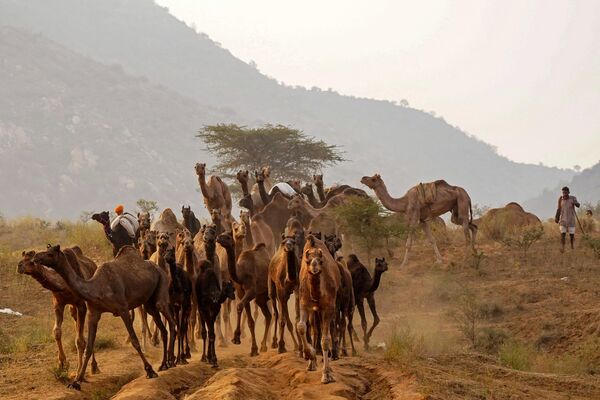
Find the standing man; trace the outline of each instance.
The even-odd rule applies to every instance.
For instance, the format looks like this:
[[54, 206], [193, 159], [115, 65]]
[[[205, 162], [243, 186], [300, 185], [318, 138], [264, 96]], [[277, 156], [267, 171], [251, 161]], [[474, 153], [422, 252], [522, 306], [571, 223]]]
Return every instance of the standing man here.
[[575, 228], [576, 220], [575, 207], [581, 207], [575, 196], [571, 196], [569, 188], [565, 186], [562, 189], [562, 194], [558, 201], [558, 208], [555, 217], [555, 222], [559, 224], [561, 235], [561, 252], [565, 252], [566, 234], [568, 232], [570, 236], [570, 241], [571, 249], [574, 249]]

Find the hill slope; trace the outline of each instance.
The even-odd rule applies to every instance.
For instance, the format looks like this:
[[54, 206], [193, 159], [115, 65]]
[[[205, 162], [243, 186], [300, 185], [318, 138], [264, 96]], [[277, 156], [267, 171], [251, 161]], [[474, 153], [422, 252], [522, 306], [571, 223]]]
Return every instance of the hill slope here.
[[218, 110], [199, 106], [196, 102], [164, 88], [151, 84], [146, 79], [127, 76], [119, 66], [105, 66], [80, 56], [41, 36], [6, 27], [0, 29], [0, 185], [3, 189], [1, 211], [8, 215], [29, 214], [57, 217], [77, 217], [82, 210], [101, 210], [120, 202], [131, 205], [140, 197], [158, 200], [161, 205], [175, 207], [183, 202], [199, 204], [202, 198], [195, 191], [197, 184], [193, 170], [193, 161], [202, 157], [199, 142], [189, 134], [203, 124], [216, 122], [225, 117]]
[[[394, 194], [401, 194], [413, 183], [443, 178], [467, 189], [476, 204], [501, 205], [513, 200], [522, 201], [573, 176], [573, 171], [516, 163], [496, 154], [492, 147], [467, 135], [441, 119], [417, 110], [396, 106], [388, 102], [342, 96], [332, 91], [287, 87], [265, 76], [218, 46], [204, 34], [198, 34], [150, 0], [108, 0], [100, 2], [72, 0], [60, 0], [49, 2], [42, 0], [0, 0], [0, 24], [7, 24], [38, 32], [88, 57], [107, 64], [120, 63], [126, 72], [149, 79], [202, 103], [224, 108], [227, 112], [220, 121], [231, 122], [236, 113], [252, 123], [272, 122], [292, 125], [333, 144], [343, 145], [351, 162], [327, 173], [327, 181], [342, 180], [356, 184], [362, 175], [380, 171]], [[186, 134], [191, 136], [198, 127], [186, 122], [191, 128]]]

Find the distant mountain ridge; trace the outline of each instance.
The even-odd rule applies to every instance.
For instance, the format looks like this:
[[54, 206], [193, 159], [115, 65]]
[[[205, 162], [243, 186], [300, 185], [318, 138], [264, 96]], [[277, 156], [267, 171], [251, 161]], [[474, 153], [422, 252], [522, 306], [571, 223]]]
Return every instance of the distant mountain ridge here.
[[[332, 144], [341, 145], [351, 161], [325, 172], [326, 183], [342, 181], [357, 185], [361, 176], [380, 172], [394, 195], [400, 195], [415, 183], [442, 178], [469, 191], [474, 202], [493, 206], [529, 199], [562, 181], [572, 179], [574, 171], [513, 162], [497, 154], [491, 146], [469, 136], [445, 122], [426, 113], [387, 102], [342, 96], [332, 91], [287, 87], [269, 78], [220, 47], [203, 34], [198, 34], [150, 0], [105, 0], [101, 2], [86, 0], [0, 0], [0, 25], [11, 25], [30, 32], [37, 32], [83, 56], [101, 63], [109, 70], [117, 70], [124, 76], [146, 77], [143, 83], [164, 85], [164, 91], [207, 111], [207, 119], [191, 117], [190, 106], [170, 105], [168, 110], [160, 110], [165, 118], [188, 119], [160, 123], [177, 125], [180, 129], [158, 132], [158, 125], [152, 135], [165, 135], [179, 143], [190, 143], [190, 147], [180, 152], [160, 146], [149, 138], [147, 145], [155, 151], [168, 151], [178, 160], [171, 165], [186, 174], [184, 182], [193, 186], [178, 191], [187, 193], [196, 187], [195, 179], [183, 167], [205, 158], [193, 134], [206, 122], [243, 122], [248, 124], [277, 123], [292, 125]], [[103, 203], [112, 202], [120, 193], [109, 185], [96, 200]], [[159, 196], [161, 184], [147, 183], [157, 189], [146, 194], [139, 185], [134, 192], [137, 197]], [[23, 91], [35, 105], [36, 96], [45, 95], [28, 89], [32, 82], [22, 81]], [[128, 96], [123, 92], [122, 105], [136, 102], [136, 90], [132, 89]], [[0, 121], [5, 125], [13, 123], [13, 116], [5, 114]], [[110, 130], [105, 133], [107, 139], [121, 135], [119, 130]], [[121, 115], [120, 125], [128, 125], [131, 115]], [[134, 162], [142, 170], [147, 160], [140, 159]], [[144, 110], [139, 109], [135, 118], [145, 118]], [[67, 135], [67, 123], [62, 134], [57, 126], [56, 135]], [[105, 172], [112, 175], [117, 171], [114, 165]], [[73, 202], [70, 207], [90, 208]], [[106, 119], [117, 120], [115, 115], [105, 114]], [[97, 145], [112, 146], [111, 140]], [[6, 58], [5, 51], [0, 49], [0, 57]], [[150, 110], [156, 106], [148, 99]], [[38, 134], [38, 128], [31, 127], [33, 133]], [[7, 210], [11, 214], [19, 211]]]

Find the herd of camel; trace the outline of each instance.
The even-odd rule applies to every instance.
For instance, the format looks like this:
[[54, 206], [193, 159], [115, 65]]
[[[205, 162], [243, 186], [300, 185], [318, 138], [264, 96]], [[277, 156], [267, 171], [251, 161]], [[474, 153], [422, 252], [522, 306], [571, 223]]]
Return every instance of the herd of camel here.
[[[240, 344], [245, 324], [250, 332], [251, 357], [259, 354], [255, 333], [255, 321], [260, 310], [266, 322], [260, 350], [266, 352], [273, 312], [275, 321], [271, 347], [286, 352], [285, 329], [289, 331], [296, 352], [307, 360], [309, 370], [316, 370], [317, 353], [322, 354], [322, 383], [334, 382], [330, 361], [347, 354], [345, 338], [349, 338], [352, 355], [356, 354], [354, 343], [358, 338], [352, 324], [355, 306], [360, 314], [364, 347], [368, 349], [370, 337], [379, 322], [374, 297], [382, 275], [388, 268], [385, 258], [376, 258], [373, 276], [355, 255], [341, 256], [342, 240], [333, 208], [355, 197], [369, 197], [364, 190], [346, 185], [341, 185], [325, 189], [322, 175], [313, 175], [313, 182], [302, 186], [297, 180], [273, 184], [268, 166], [254, 173], [255, 183], [250, 187], [248, 171], [239, 171], [237, 175], [243, 193], [239, 205], [243, 207], [238, 220], [232, 216], [232, 198], [228, 186], [217, 176], [206, 177], [206, 164], [196, 164], [195, 169], [206, 208], [211, 216], [211, 223], [202, 225], [189, 207], [182, 207], [183, 221], [179, 222], [171, 209], [166, 208], [154, 222], [146, 211], [138, 214], [139, 231], [133, 240], [121, 225], [111, 230], [108, 211], [96, 214], [91, 218], [102, 224], [114, 250], [114, 259], [98, 266], [76, 246], [69, 248], [51, 245], [43, 252], [24, 252], [17, 271], [30, 275], [52, 292], [55, 315], [54, 337], [58, 346], [59, 367], [66, 367], [66, 359], [61, 340], [61, 328], [65, 306], [69, 305], [76, 324], [77, 373], [69, 387], [79, 389], [91, 357], [92, 373], [99, 372], [94, 356], [94, 343], [101, 314], [110, 313], [122, 319], [129, 334], [129, 340], [141, 358], [148, 378], [157, 376], [144, 354], [147, 337], [156, 345], [162, 343], [162, 358], [159, 371], [187, 362], [197, 337], [202, 337], [202, 360], [217, 368], [216, 341]], [[477, 227], [472, 222], [471, 201], [466, 191], [441, 180], [413, 187], [401, 198], [391, 198], [380, 175], [361, 178], [361, 183], [372, 189], [383, 205], [391, 211], [404, 213], [409, 231], [403, 263], [407, 262], [414, 230], [420, 223], [433, 246], [437, 262], [442, 259], [429, 228], [429, 221], [447, 212], [452, 212], [452, 222], [463, 227], [467, 243], [474, 246]], [[133, 324], [135, 308], [141, 318], [143, 347], [138, 340]], [[292, 324], [287, 304], [294, 293], [296, 324]], [[369, 329], [365, 316], [364, 299], [373, 315], [373, 324]], [[232, 333], [230, 314], [235, 309], [236, 327]], [[155, 323], [153, 333], [147, 321], [148, 313]], [[88, 335], [83, 333], [86, 315], [88, 319]], [[254, 315], [250, 306], [253, 300], [255, 308]]]

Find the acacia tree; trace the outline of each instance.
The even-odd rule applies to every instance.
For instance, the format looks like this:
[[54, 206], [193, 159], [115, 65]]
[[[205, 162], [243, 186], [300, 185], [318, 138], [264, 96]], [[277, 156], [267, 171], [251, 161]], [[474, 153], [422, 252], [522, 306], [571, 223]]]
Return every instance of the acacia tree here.
[[281, 125], [267, 125], [257, 128], [250, 128], [233, 124], [217, 124], [203, 127], [197, 135], [204, 143], [207, 150], [216, 157], [217, 163], [212, 170], [226, 178], [233, 178], [238, 170], [256, 171], [267, 165], [271, 167], [271, 176], [277, 180], [285, 180], [289, 179], [310, 180], [313, 174], [319, 172], [326, 167], [335, 165], [344, 160], [338, 147], [306, 135], [300, 130]]

